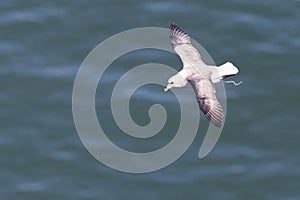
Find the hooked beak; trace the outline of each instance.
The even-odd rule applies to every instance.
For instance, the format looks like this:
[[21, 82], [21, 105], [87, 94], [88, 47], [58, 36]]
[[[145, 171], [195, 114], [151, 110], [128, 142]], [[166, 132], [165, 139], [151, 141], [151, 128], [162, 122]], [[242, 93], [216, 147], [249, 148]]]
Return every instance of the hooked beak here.
[[167, 92], [171, 87], [168, 85], [164, 88], [164, 92]]

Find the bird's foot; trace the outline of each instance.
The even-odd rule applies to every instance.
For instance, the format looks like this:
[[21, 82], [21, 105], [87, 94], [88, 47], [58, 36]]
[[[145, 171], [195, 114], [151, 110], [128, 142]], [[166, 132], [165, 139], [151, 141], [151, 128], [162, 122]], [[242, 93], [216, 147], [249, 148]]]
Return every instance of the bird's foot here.
[[224, 83], [231, 83], [235, 85], [236, 86], [240, 85], [241, 83], [242, 85], [242, 81], [241, 81], [237, 83], [235, 81], [231, 80], [229, 81], [224, 81]]

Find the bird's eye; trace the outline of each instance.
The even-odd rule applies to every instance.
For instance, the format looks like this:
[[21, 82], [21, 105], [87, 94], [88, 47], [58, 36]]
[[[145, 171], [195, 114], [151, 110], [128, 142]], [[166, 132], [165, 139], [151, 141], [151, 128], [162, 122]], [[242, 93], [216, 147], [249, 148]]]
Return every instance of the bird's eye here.
[[174, 84], [174, 82], [170, 82], [170, 84]]

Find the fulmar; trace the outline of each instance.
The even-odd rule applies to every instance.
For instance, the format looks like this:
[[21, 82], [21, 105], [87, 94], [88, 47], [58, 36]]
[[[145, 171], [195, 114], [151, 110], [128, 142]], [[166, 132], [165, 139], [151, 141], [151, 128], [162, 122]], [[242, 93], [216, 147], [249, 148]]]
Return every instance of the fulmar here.
[[169, 78], [168, 83], [164, 90], [166, 92], [170, 89], [176, 87], [185, 87], [188, 81], [195, 92], [197, 101], [200, 108], [208, 120], [212, 123], [217, 127], [222, 127], [224, 120], [224, 116], [221, 104], [219, 102], [216, 96], [216, 92], [215, 88], [213, 84], [219, 82], [224, 78], [237, 74], [239, 70], [232, 63], [228, 62], [218, 67], [205, 64], [201, 58], [201, 56], [195, 47], [192, 46], [191, 41], [189, 35], [174, 23], [171, 23], [169, 30], [169, 39], [174, 51], [178, 54], [183, 64], [183, 69], [173, 76]]

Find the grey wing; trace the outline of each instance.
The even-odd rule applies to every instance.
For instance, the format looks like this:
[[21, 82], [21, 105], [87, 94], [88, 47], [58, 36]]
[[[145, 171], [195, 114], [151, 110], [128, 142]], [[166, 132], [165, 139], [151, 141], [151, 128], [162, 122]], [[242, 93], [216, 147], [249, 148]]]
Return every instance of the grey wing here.
[[183, 67], [190, 66], [195, 66], [202, 65], [203, 63], [200, 55], [197, 49], [192, 46], [190, 38], [188, 34], [175, 24], [173, 22], [170, 26], [169, 31], [170, 29], [169, 34], [170, 42], [174, 50], [180, 57], [183, 63]]
[[207, 79], [202, 79], [198, 80], [190, 81], [192, 86], [193, 86], [199, 106], [202, 111], [205, 115], [207, 119], [217, 127], [221, 127], [223, 123], [223, 120], [224, 116], [222, 108], [219, 102], [216, 97], [215, 93], [215, 89], [211, 81]]

